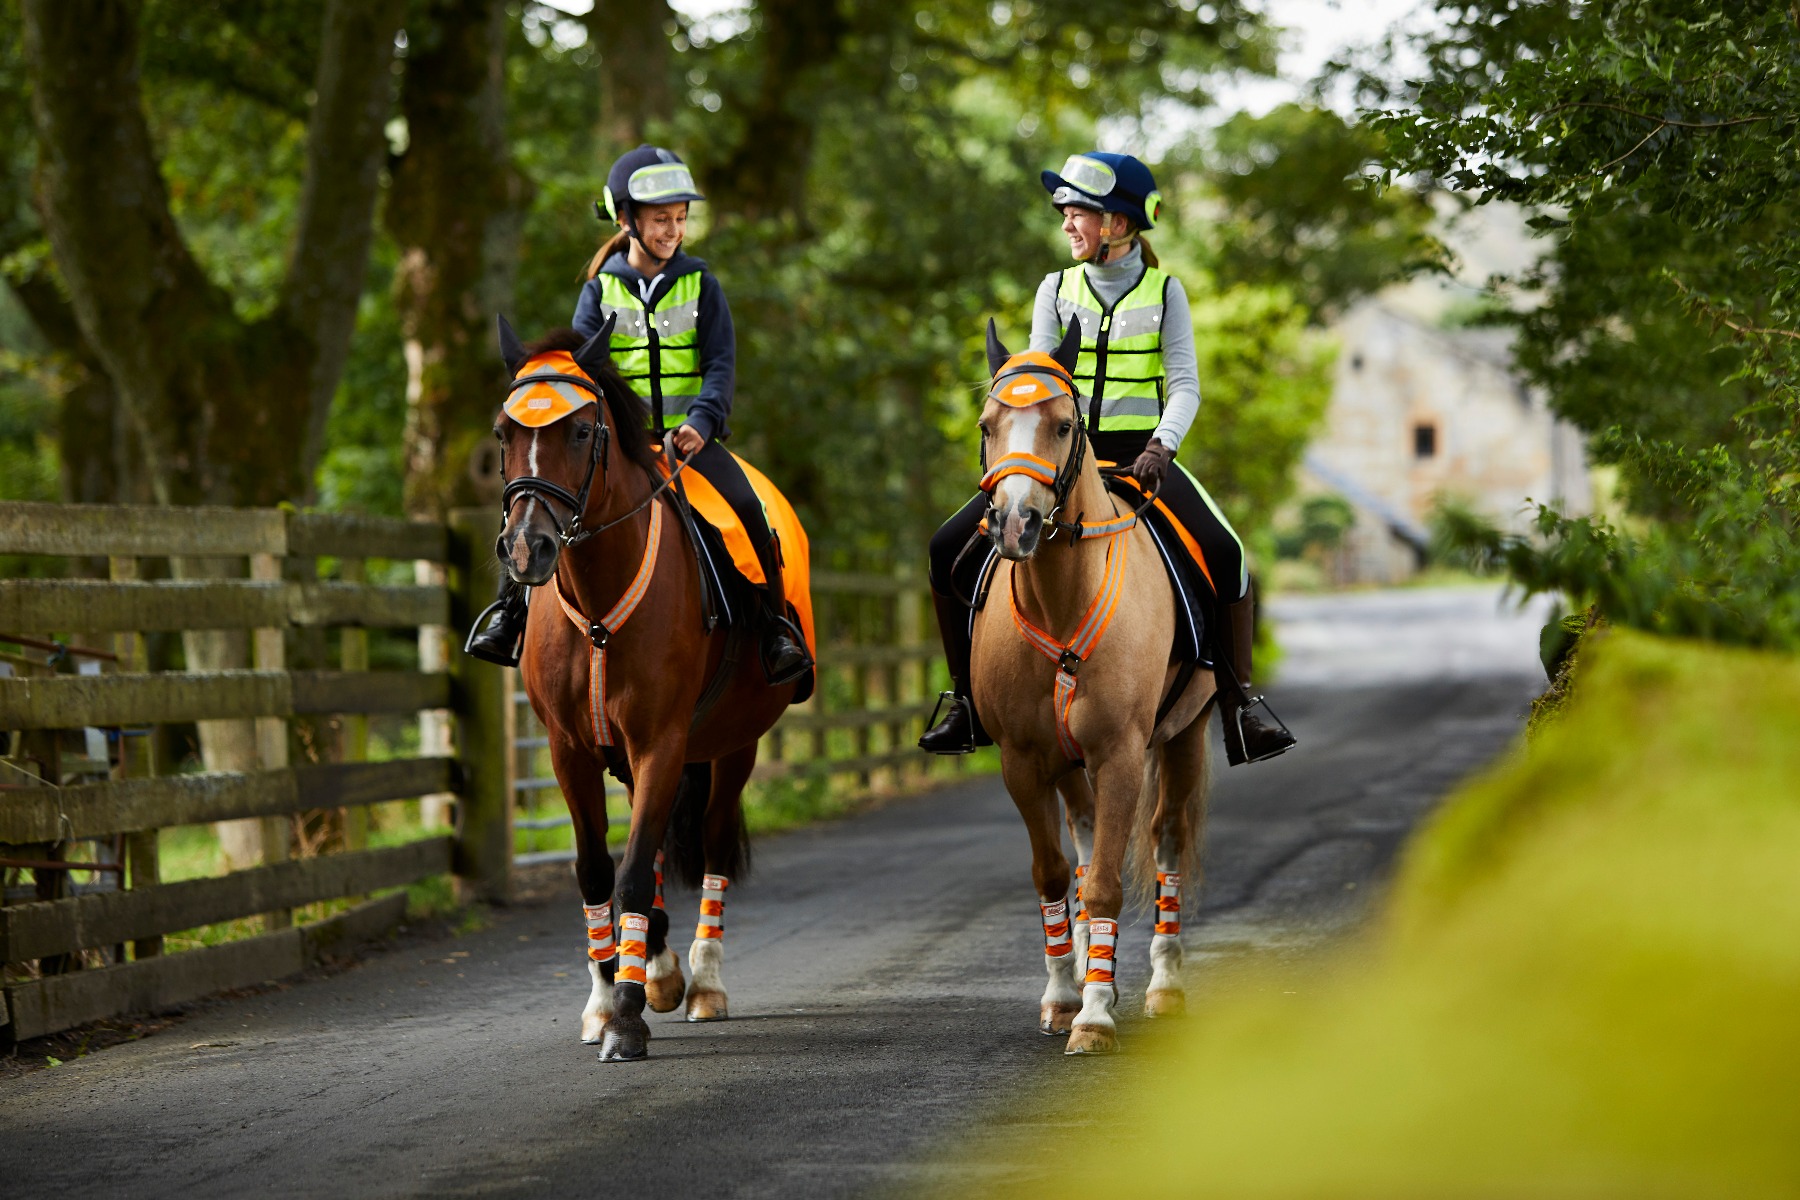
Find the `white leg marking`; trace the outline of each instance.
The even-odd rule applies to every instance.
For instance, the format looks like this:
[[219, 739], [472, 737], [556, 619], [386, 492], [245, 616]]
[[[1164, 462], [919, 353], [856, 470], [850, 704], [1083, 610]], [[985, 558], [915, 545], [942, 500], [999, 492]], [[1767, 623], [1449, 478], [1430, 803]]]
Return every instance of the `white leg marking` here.
[[665, 946], [664, 951], [651, 958], [647, 966], [647, 979], [652, 980], [660, 980], [679, 973], [679, 966], [677, 958], [673, 950]]
[[614, 990], [602, 977], [599, 963], [590, 959], [588, 965], [593, 987], [588, 1002], [582, 1013], [581, 1041], [586, 1044], [598, 1044], [602, 1039], [605, 1025], [612, 1015]]
[[698, 991], [710, 991], [725, 992], [721, 972], [723, 954], [722, 939], [696, 939], [690, 945], [689, 962], [693, 975], [692, 989]]
[[[1048, 981], [1040, 1005], [1074, 1005], [1082, 1002], [1083, 996], [1076, 984], [1076, 964], [1078, 960], [1074, 953], [1061, 956], [1045, 956]], [[1079, 961], [1085, 961], [1084, 954]]]

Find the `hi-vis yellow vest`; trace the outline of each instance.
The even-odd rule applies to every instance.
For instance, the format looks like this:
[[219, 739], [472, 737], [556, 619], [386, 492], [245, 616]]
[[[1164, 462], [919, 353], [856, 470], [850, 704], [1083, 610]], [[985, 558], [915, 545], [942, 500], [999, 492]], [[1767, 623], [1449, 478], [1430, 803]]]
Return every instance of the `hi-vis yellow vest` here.
[[1088, 284], [1084, 268], [1079, 265], [1063, 270], [1056, 302], [1060, 326], [1065, 333], [1073, 319], [1081, 320], [1080, 354], [1073, 376], [1078, 389], [1099, 409], [1099, 431], [1154, 430], [1160, 422], [1163, 405], [1164, 377], [1162, 338], [1167, 273], [1147, 266], [1135, 284], [1108, 309]]
[[612, 274], [601, 273], [601, 314], [617, 317], [609, 343], [614, 364], [629, 384], [650, 406], [652, 431], [658, 434], [682, 423], [690, 403], [699, 395], [702, 379], [699, 365], [697, 323], [702, 275], [697, 271], [681, 276], [653, 306], [647, 309], [630, 285]]

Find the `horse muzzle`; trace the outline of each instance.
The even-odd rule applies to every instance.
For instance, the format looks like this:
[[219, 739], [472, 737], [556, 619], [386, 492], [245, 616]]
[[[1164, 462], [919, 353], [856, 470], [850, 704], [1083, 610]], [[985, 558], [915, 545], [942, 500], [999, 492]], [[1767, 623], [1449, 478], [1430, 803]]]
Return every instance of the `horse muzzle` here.
[[561, 547], [554, 533], [535, 528], [528, 522], [521, 521], [503, 531], [496, 544], [496, 554], [514, 581], [527, 586], [539, 586], [547, 582], [555, 572]]
[[1010, 503], [1003, 507], [990, 508], [987, 519], [989, 535], [1002, 556], [1010, 560], [1019, 561], [1030, 559], [1036, 552], [1042, 532], [1045, 518], [1042, 510], [1027, 504]]

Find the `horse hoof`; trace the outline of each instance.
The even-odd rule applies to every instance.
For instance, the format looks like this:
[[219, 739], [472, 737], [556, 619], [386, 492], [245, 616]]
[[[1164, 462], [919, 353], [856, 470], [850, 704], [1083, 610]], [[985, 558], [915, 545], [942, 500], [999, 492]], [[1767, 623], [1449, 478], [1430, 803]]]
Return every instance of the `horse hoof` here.
[[1079, 1010], [1079, 1004], [1046, 1003], [1041, 1006], [1039, 1031], [1046, 1036], [1058, 1036], [1070, 1033], [1074, 1019]]
[[1155, 989], [1147, 992], [1145, 1002], [1145, 1016], [1152, 1018], [1177, 1017], [1185, 1015], [1185, 993], [1178, 989]]
[[649, 978], [645, 984], [647, 1005], [653, 1012], [662, 1013], [673, 1011], [682, 1003], [686, 990], [686, 982], [677, 959], [672, 952], [665, 951], [667, 958], [667, 973]]
[[638, 1060], [647, 1057], [648, 1027], [639, 1019], [632, 1023], [616, 1020], [607, 1025], [599, 1054], [599, 1061], [605, 1062]]
[[1110, 1054], [1117, 1050], [1115, 1033], [1112, 1029], [1098, 1026], [1080, 1025], [1072, 1028], [1065, 1050], [1065, 1055], [1098, 1054]]
[[689, 1022], [715, 1021], [728, 1019], [728, 1002], [726, 993], [718, 991], [702, 991], [697, 989], [688, 996], [686, 1017]]
[[607, 1023], [603, 1017], [591, 1022], [584, 1016], [581, 1037], [581, 1043], [587, 1045], [598, 1045], [603, 1039]]

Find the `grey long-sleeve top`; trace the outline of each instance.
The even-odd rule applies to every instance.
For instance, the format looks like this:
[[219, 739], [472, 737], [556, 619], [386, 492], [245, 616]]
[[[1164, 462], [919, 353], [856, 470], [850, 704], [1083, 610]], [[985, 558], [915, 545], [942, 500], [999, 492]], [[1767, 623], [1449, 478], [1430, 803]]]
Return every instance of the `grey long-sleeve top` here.
[[[1162, 418], [1152, 435], [1173, 450], [1177, 450], [1198, 413], [1200, 402], [1197, 362], [1190, 307], [1180, 280], [1171, 276], [1167, 287], [1162, 333], [1162, 351], [1165, 374], [1165, 405]], [[1129, 252], [1105, 265], [1083, 264], [1088, 280], [1099, 300], [1110, 307], [1120, 298], [1143, 269], [1141, 248], [1135, 240]], [[1064, 334], [1055, 305], [1062, 274], [1052, 271], [1040, 285], [1035, 298], [1029, 349], [1046, 353], [1054, 351]]]

